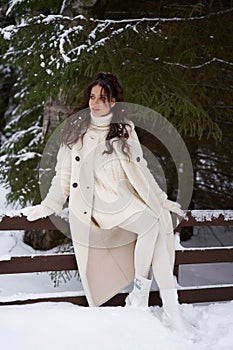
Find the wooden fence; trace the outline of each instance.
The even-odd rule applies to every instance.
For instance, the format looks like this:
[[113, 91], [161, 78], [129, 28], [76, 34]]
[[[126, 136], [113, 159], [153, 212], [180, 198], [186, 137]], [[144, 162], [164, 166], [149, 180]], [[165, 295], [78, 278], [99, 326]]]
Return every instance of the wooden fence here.
[[[0, 261], [0, 274], [14, 274], [38, 272], [53, 271], [77, 270], [77, 266], [74, 254], [66, 254], [45, 255], [8, 257], [3, 257]], [[222, 247], [220, 248], [200, 248], [176, 250], [175, 268], [174, 272], [179, 283], [179, 267], [183, 264], [227, 263], [233, 263], [233, 247]], [[181, 287], [178, 289], [179, 299], [181, 303], [210, 302], [219, 301], [233, 300], [233, 284], [226, 284], [224, 285], [189, 287]], [[233, 222], [232, 211], [187, 211], [187, 218], [182, 221], [177, 230], [179, 231], [182, 227], [193, 226], [233, 226]], [[54, 222], [58, 220], [60, 225], [68, 225], [63, 220], [57, 217], [52, 220], [48, 218], [42, 219], [29, 223], [25, 217], [10, 217], [5, 215], [0, 222], [0, 231], [11, 230], [52, 230], [56, 229]], [[49, 301], [67, 301], [84, 306], [87, 306], [86, 296], [73, 294], [62, 296], [58, 293], [54, 295], [32, 298], [30, 297], [23, 300], [0, 300], [0, 305], [20, 304]], [[123, 306], [126, 293], [119, 293], [102, 306]], [[158, 291], [151, 291], [149, 305], [161, 305]]]

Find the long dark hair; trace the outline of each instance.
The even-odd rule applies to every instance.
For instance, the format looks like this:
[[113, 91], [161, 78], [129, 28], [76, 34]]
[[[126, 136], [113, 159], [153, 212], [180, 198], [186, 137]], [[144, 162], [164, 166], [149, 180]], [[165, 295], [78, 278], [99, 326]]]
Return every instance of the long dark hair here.
[[61, 138], [62, 144], [72, 147], [81, 137], [82, 140], [90, 124], [91, 120], [89, 106], [89, 102], [91, 91], [94, 86], [99, 85], [107, 96], [108, 102], [109, 102], [114, 98], [116, 102], [111, 111], [113, 114], [108, 133], [105, 140], [106, 148], [105, 153], [111, 154], [113, 151], [113, 145], [112, 138], [117, 138], [113, 141], [119, 141], [123, 153], [128, 155], [129, 151], [129, 147], [127, 143], [127, 140], [129, 136], [126, 126], [127, 126], [127, 117], [125, 108], [122, 104], [124, 101], [123, 94], [123, 90], [117, 78], [111, 73], [99, 72], [91, 83], [87, 87], [84, 94], [84, 101], [82, 105], [74, 108], [67, 120]]

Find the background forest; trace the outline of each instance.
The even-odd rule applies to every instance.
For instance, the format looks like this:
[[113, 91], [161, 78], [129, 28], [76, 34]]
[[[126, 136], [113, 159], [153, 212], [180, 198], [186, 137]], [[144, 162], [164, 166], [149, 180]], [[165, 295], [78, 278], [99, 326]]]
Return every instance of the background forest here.
[[[204, 209], [232, 209], [232, 155], [231, 144], [233, 117], [232, 94], [232, 26], [233, 1], [204, 0], [196, 1], [138, 1], [92, 0], [86, 1], [58, 0], [13, 0], [0, 2], [0, 45], [1, 49], [0, 68], [0, 88], [1, 92], [0, 109], [0, 181], [9, 189], [8, 201], [12, 203], [18, 202], [23, 206], [27, 204], [40, 202], [38, 186], [38, 172], [41, 155], [47, 140], [53, 129], [64, 120], [72, 107], [81, 101], [83, 88], [99, 70], [111, 71], [117, 74], [124, 88], [126, 101], [148, 107], [162, 114], [176, 127], [184, 140], [192, 158], [195, 180], [192, 202], [189, 208]], [[160, 161], [168, 178], [168, 194], [171, 199], [174, 194], [172, 181], [169, 177], [171, 166], [169, 159], [157, 143], [138, 129], [140, 140], [154, 152]]]

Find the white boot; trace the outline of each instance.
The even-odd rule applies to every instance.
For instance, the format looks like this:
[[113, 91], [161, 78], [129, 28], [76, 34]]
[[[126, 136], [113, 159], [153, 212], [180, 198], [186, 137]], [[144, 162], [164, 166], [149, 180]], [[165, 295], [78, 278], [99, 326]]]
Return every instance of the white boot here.
[[147, 279], [139, 275], [136, 275], [134, 281], [134, 286], [132, 291], [127, 297], [125, 301], [125, 306], [137, 307], [144, 308], [146, 309], [148, 306], [148, 302], [152, 279]]
[[174, 287], [173, 289], [161, 289], [160, 291], [160, 295], [162, 300], [163, 306], [163, 311], [162, 320], [163, 324], [171, 329], [181, 333], [185, 331], [185, 329], [183, 321], [180, 313], [179, 306], [177, 291]]

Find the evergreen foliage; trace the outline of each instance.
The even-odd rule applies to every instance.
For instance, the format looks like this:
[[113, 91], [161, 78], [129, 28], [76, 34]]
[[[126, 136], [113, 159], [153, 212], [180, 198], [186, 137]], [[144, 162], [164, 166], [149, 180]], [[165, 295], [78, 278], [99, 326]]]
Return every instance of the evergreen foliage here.
[[60, 89], [65, 93], [66, 103], [71, 106], [80, 102], [84, 85], [100, 70], [115, 72], [123, 85], [127, 101], [149, 107], [159, 112], [169, 119], [182, 135], [190, 137], [197, 136], [201, 139], [203, 135], [221, 140], [221, 114], [223, 106], [226, 113], [231, 114], [231, 77], [233, 64], [230, 50], [232, 26], [232, 10], [230, 1], [183, 1], [178, 4], [171, 1], [161, 1], [156, 18], [143, 18], [122, 20], [89, 18], [79, 15], [72, 18], [59, 14], [62, 2], [53, 0], [45, 1], [10, 1], [7, 14], [15, 18], [16, 23], [1, 29], [0, 43], [2, 50], [1, 67], [8, 67], [18, 76], [14, 86], [14, 108], [7, 118], [8, 124], [5, 130], [6, 141], [0, 152], [2, 172], [0, 180], [5, 182], [12, 189], [8, 199], [13, 202], [19, 200], [23, 206], [27, 201], [36, 203], [40, 201], [37, 187], [40, 156], [44, 145], [41, 136], [41, 126], [43, 107], [48, 97], [56, 98]]

